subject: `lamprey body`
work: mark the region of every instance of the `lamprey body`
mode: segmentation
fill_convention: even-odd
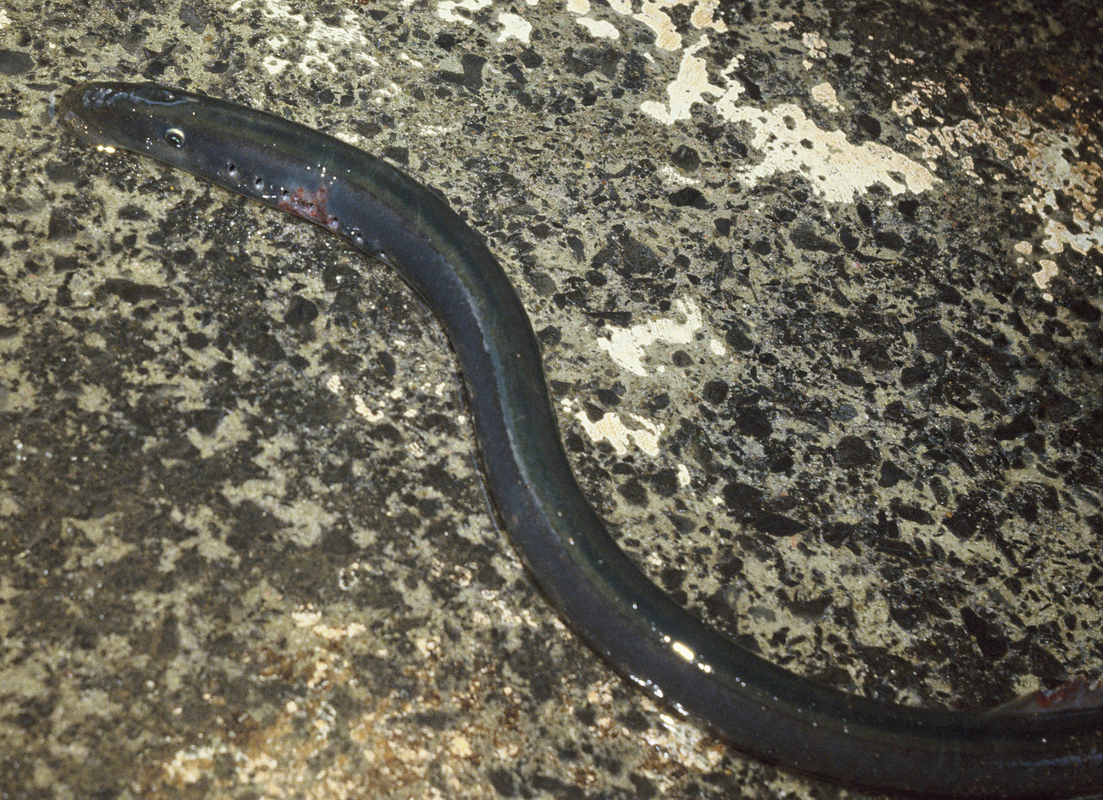
[[[90,83],[71,89],[60,100],[56,114],[61,124],[93,143],[130,150],[187,171],[230,190],[314,222],[395,268],[438,316],[455,351],[468,391],[487,486],[513,543],[539,587],[573,629],[618,670],[750,755],[805,773],[864,788],[941,797],[996,798],[1068,798],[1103,791],[1103,718],[1098,689],[1086,689],[1087,699],[1035,714],[1004,708],[982,714],[915,708],[873,701],[808,680],[772,664],[718,634],[672,601],[622,552],[580,490],[563,449],[531,323],[510,281],[484,242],[438,195],[388,164],[337,139],[267,113],[204,96],[150,84]]]

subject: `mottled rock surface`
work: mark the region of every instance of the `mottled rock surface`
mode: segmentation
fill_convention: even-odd
[[[45,2],[0,7],[0,798],[845,798],[856,794],[743,758],[626,684],[569,633],[532,586],[486,503],[461,388],[447,344],[431,315],[393,275],[326,233],[149,162],[87,150],[48,122],[50,95],[86,78],[150,79],[265,107],[379,153],[442,193],[490,243],[516,284],[541,338],[565,441],[584,488],[629,551],[670,594],[734,638],[786,667],[868,697],[981,709],[1079,674],[1101,677],[1099,592],[1103,586],[1103,130],[1103,12],[1093,0],[1055,4],[894,2],[423,2]]]

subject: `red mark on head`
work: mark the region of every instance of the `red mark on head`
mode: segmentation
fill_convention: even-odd
[[[1035,691],[997,707],[993,712],[1000,713],[1055,713],[1070,710],[1090,709],[1103,707],[1103,682],[1090,683],[1082,676],[1076,676],[1068,681],[1052,689]]]
[[[328,189],[323,186],[312,192],[302,187],[289,192],[285,191],[277,202],[276,207],[280,210],[285,211],[322,226],[335,233],[339,231],[339,223],[337,219],[329,214],[326,208]]]

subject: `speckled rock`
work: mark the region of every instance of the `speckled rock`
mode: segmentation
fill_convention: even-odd
[[[624,683],[571,635],[530,584],[487,504],[454,362],[433,317],[390,272],[320,231],[133,156],[89,152],[48,122],[50,95],[84,78],[150,79],[251,103],[332,133],[385,157],[441,191],[487,239],[516,283],[541,338],[564,439],[584,487],[628,551],[672,596],[746,646],[793,670],[868,696],[905,703],[984,708],[1079,674],[1101,677],[1099,590],[1103,584],[1103,144],[1103,12],[1090,0],[1050,5],[897,3],[544,2],[192,3],[46,0],[0,10],[0,798],[844,798],[856,793],[750,761]]]

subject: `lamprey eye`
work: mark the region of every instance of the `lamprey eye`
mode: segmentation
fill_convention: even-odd
[[[167,143],[173,147],[178,149],[184,146],[185,142],[185,134],[180,128],[170,128],[164,133],[164,138]]]

